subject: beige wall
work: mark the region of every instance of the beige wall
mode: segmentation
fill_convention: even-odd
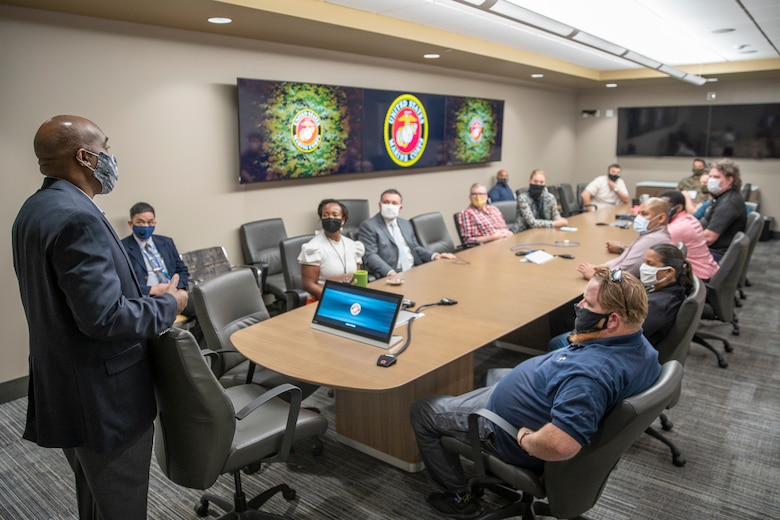
[[[8,289],[1,295],[0,328],[5,335],[0,355],[0,383],[27,375],[27,333],[11,261],[10,228],[19,206],[42,182],[32,148],[32,138],[41,121],[58,113],[73,113],[92,118],[107,134],[120,167],[120,180],[113,194],[96,199],[121,236],[127,235],[126,212],[135,201],[144,200],[156,206],[160,233],[174,236],[180,251],[223,244],[234,263],[242,260],[237,230],[243,222],[275,216],[283,216],[289,235],[309,233],[316,227],[316,203],[324,197],[367,198],[374,204],[383,188],[396,187],[405,195],[404,216],[439,209],[453,232],[450,215],[466,205],[469,186],[474,180],[489,183],[499,167],[509,168],[515,188],[524,183],[532,168],[545,166],[554,182],[574,165],[573,155],[560,150],[574,150],[575,93],[527,88],[488,78],[452,74],[436,67],[422,67],[250,41],[5,7],[0,6],[0,152],[6,183],[1,195],[0,214],[6,239],[0,242],[0,283]],[[349,181],[285,184],[261,188],[241,188],[237,182],[237,153],[236,77],[313,82],[458,95],[473,95],[506,100],[503,162],[475,168],[389,176],[371,176]]]

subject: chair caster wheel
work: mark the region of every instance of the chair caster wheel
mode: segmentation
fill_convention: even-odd
[[[665,431],[671,431],[673,427],[674,426],[672,422],[667,420],[667,421],[662,424],[662,429]]]
[[[314,442],[310,452],[312,456],[316,457],[322,455],[322,454],[324,450],[324,446],[320,439],[314,439]]]
[[[296,498],[297,494],[295,490],[293,489],[286,489],[288,490],[283,490],[282,494],[285,499],[289,501],[293,500]]]
[[[196,513],[199,517],[204,517],[208,516],[209,502],[204,500],[201,500],[196,503],[194,508]]]
[[[724,342],[724,350],[727,352],[733,352],[734,349],[733,348],[730,343],[726,342]]]
[[[720,368],[724,368],[724,369],[728,367],[728,362],[725,362],[727,361],[721,359],[721,360],[718,361],[718,365]]]
[[[687,462],[685,458],[682,456],[677,456],[673,457],[673,465],[677,467],[681,467],[685,466],[686,462]]]

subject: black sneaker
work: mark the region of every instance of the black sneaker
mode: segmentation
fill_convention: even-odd
[[[430,494],[427,498],[427,502],[435,509],[442,514],[451,518],[460,519],[471,519],[479,517],[482,511],[477,497],[468,492],[462,495],[448,492],[437,492]]]

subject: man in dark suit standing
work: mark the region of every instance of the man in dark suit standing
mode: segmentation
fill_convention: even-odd
[[[455,259],[454,255],[450,253],[436,253],[423,247],[418,243],[410,222],[398,216],[402,207],[402,196],[396,189],[388,189],[383,192],[380,198],[379,206],[380,212],[360,225],[358,237],[365,247],[365,252],[363,259],[365,267],[375,279],[386,277],[394,277],[400,272],[429,261],[440,259]]]
[[[187,303],[187,292],[177,288],[179,275],[174,275],[165,293],[155,297],[144,297],[121,242],[93,197],[111,192],[118,177],[115,157],[108,155],[108,138],[92,121],[76,116],[56,116],[43,123],[34,137],[34,148],[42,174],[46,176],[42,187],[23,204],[12,227],[13,259],[29,330],[30,364],[27,421],[23,437],[45,447],[61,447],[75,474],[80,519],[142,519],[146,517],[149,471],[156,407],[150,369],[147,358],[147,340],[167,330]]]

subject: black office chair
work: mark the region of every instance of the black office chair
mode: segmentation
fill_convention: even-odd
[[[732,335],[739,335],[738,319],[735,312],[735,297],[738,281],[748,254],[749,240],[744,233],[738,231],[721,260],[719,269],[707,283],[707,297],[705,306],[702,316],[702,320],[715,320],[732,324]],[[715,354],[717,358],[719,367],[726,368],[728,364],[723,357],[708,340],[716,340],[723,341],[725,352],[732,352],[733,348],[726,337],[705,330],[705,325],[701,322],[693,338],[693,342],[703,346]]]
[[[575,195],[571,184],[563,183],[558,185],[559,200],[561,207],[561,213],[563,217],[567,217],[581,213],[587,209],[583,207],[581,197],[581,191]],[[586,206],[595,208],[595,205],[591,204]]]
[[[517,218],[517,203],[514,199],[510,201],[498,201],[491,204],[500,210],[503,216],[504,220],[507,225],[514,223]]]
[[[589,184],[589,182],[585,182],[587,183],[578,183],[576,187],[576,191],[575,193],[579,207],[583,208],[584,211],[585,207],[582,198],[582,193]]]
[[[286,303],[286,310],[290,310],[306,304],[308,298],[308,294],[303,288],[301,270],[301,266],[297,259],[303,245],[312,239],[315,235],[302,235],[282,240],[279,245],[280,253],[285,285],[287,289],[285,293]]]
[[[444,448],[473,461],[476,473],[475,482],[513,500],[501,509],[482,515],[481,520],[490,520],[520,516],[524,519],[536,519],[536,514],[558,518],[576,518],[595,505],[603,490],[610,474],[624,453],[653,421],[680,390],[684,367],[675,360],[666,363],[658,380],[646,391],[623,400],[606,414],[588,446],[584,447],[570,460],[545,463],[543,474],[539,475],[527,469],[506,463],[494,454],[483,450],[478,436],[478,421],[481,416],[493,421],[496,415],[484,409],[470,415],[469,420],[470,446],[449,436],[441,439]],[[497,424],[515,438],[518,430],[499,418]],[[535,501],[546,498],[547,502]]]
[[[666,336],[655,346],[659,354],[659,360],[662,364],[674,359],[684,365],[690,345],[697,328],[703,311],[706,298],[706,288],[702,282],[694,276],[694,285],[690,293],[683,301],[677,313],[674,324]],[[650,426],[644,432],[670,447],[674,466],[683,467],[686,462],[679,449],[667,437]],[[666,431],[672,430],[673,424],[663,412],[659,417],[662,429]],[[679,392],[665,408],[669,409],[676,405],[679,400]]]
[[[272,315],[282,311],[285,299],[285,286],[282,272],[279,248],[279,242],[287,237],[285,226],[282,218],[271,218],[242,224],[239,229],[241,245],[245,262],[257,267],[262,275],[262,294],[272,296],[273,301],[268,307]]]
[[[232,264],[229,260],[224,247],[220,246],[214,246],[185,252],[181,254],[182,259],[187,266],[189,273],[189,290],[196,286],[202,282],[208,280],[225,273],[238,269],[249,269],[252,273],[259,287],[262,282],[262,273],[255,267],[251,265]]]
[[[359,227],[362,222],[370,217],[370,212],[368,200],[364,199],[338,199],[348,209],[348,219],[341,232],[350,239],[357,240]]]
[[[296,491],[283,483],[265,491],[248,501],[242,489],[241,469],[248,468],[255,470],[263,463],[285,462],[294,442],[325,434],[328,421],[319,414],[300,408],[301,391],[293,385],[286,384],[267,390],[251,383],[224,389],[209,368],[198,345],[189,332],[179,329],[171,329],[153,341],[149,352],[154,379],[158,413],[155,423],[155,457],[163,474],[174,483],[188,488],[205,490],[212,486],[220,475],[230,473],[234,477],[235,491],[232,502],[206,493],[194,507],[199,516],[208,516],[211,503],[228,512],[222,518],[241,518],[280,519],[284,517],[257,511],[267,500],[280,491],[287,500],[295,499]],[[286,395],[289,402],[279,399],[282,395]]]
[[[751,195],[752,191],[752,184],[750,183],[744,183],[740,191],[741,194],[743,198],[746,203],[748,201]]]
[[[196,309],[209,349],[221,355],[212,362],[212,368],[222,385],[227,388],[246,383],[252,383],[269,388],[285,383],[292,383],[300,388],[305,399],[319,387],[308,383],[300,382],[266,368],[257,366],[237,351],[230,340],[230,336],[238,330],[270,318],[257,285],[252,285],[250,273],[244,269],[227,273],[197,285],[193,291]]]
[[[763,225],[763,220],[761,214],[756,211],[752,211],[747,217],[745,233],[749,240],[749,245],[747,257],[741,272],[738,283],[738,291],[739,299],[735,301],[738,307],[742,306],[741,300],[746,298],[743,288],[751,286],[747,277],[747,273],[754,249],[759,240]]]
[[[414,229],[416,238],[421,246],[429,250],[440,253],[454,253],[456,248],[446,227],[442,214],[439,212],[431,212],[414,216],[410,221]]]

